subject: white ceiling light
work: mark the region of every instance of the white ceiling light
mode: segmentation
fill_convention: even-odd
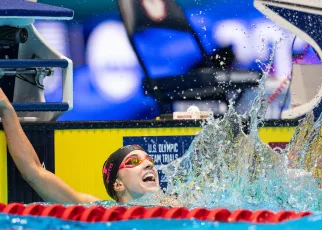
[[[87,46],[87,62],[92,73],[91,80],[101,95],[107,100],[111,102],[120,102],[128,100],[131,97],[137,92],[141,84],[141,71],[135,54],[128,40],[125,29],[122,23],[117,21],[107,21],[97,26],[90,35]]]

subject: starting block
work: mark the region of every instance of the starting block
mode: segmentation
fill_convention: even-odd
[[[54,20],[68,20],[72,19],[74,14],[72,10],[38,3],[36,1],[14,0],[2,0],[0,7],[0,85],[12,103],[17,112],[19,117],[24,118],[29,117],[33,120],[42,121],[50,121],[55,120],[63,113],[73,108],[73,65],[72,61],[49,46],[36,29],[33,24],[35,20],[39,19]],[[46,103],[44,96],[44,90],[46,90],[43,84],[44,79],[53,75],[55,67],[62,69],[62,93],[63,97],[62,102],[52,103]]]

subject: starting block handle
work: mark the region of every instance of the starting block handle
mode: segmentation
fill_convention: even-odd
[[[53,111],[64,112],[69,110],[69,104],[66,102],[62,102],[58,103],[54,102],[23,102],[25,103],[14,102],[12,104],[16,112],[51,112]]]

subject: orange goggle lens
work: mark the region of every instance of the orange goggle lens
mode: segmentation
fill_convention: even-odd
[[[124,168],[132,168],[137,166],[141,164],[144,160],[148,160],[149,161],[154,165],[154,161],[152,157],[148,156],[145,158],[141,159],[137,157],[130,157],[125,161],[123,165],[120,165],[119,169]]]

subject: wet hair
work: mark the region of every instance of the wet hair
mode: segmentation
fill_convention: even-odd
[[[115,190],[114,189],[114,184],[116,181],[119,167],[126,156],[133,151],[137,150],[141,150],[144,151],[144,150],[141,146],[137,145],[128,145],[123,147],[122,147],[117,150],[111,154],[105,162],[103,166],[103,170],[102,171],[104,184],[107,192],[110,197],[115,200],[118,201],[117,195]]]

